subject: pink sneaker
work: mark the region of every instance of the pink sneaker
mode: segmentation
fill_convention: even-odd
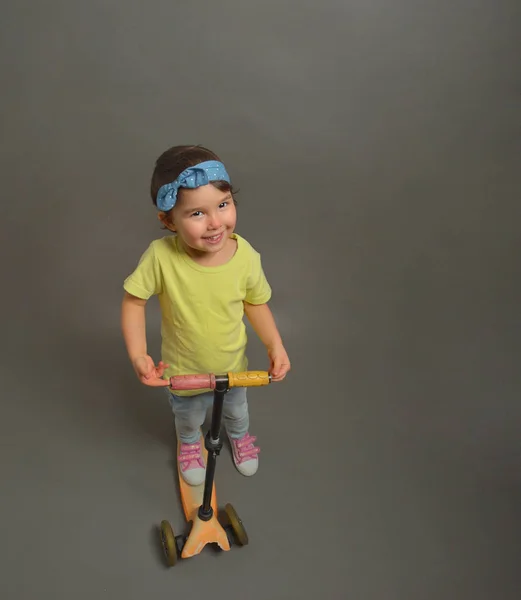
[[[247,433],[242,438],[236,439],[229,437],[232,449],[234,464],[240,473],[246,476],[251,476],[255,474],[258,468],[258,453],[261,451],[259,447],[253,446],[257,438]]]
[[[199,441],[192,444],[181,443],[178,459],[181,475],[186,483],[192,486],[196,486],[202,484],[205,479],[205,473],[206,469],[202,453],[201,442]]]

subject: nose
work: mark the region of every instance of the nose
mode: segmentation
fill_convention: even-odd
[[[221,226],[221,222],[218,215],[214,213],[209,215],[208,225],[208,229],[213,230],[219,229]]]

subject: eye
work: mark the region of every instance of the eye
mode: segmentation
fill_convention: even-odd
[[[227,201],[222,201],[224,202],[220,203],[219,208],[223,208],[227,206],[230,203]]]
[[[202,211],[196,211],[190,215],[192,216],[190,217],[196,217],[200,215],[202,215]]]

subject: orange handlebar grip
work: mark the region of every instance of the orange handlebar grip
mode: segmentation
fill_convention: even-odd
[[[215,379],[215,375],[211,374],[204,375],[198,374],[191,375],[184,375],[172,376],[170,379],[170,388],[176,390],[187,390],[208,389],[206,388],[215,389],[216,384]]]
[[[251,387],[268,385],[271,381],[271,377],[269,373],[265,371],[244,371],[246,372],[232,373],[228,373],[229,383],[229,387]]]

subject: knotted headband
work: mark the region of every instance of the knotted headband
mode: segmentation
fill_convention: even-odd
[[[176,203],[179,188],[189,188],[193,189],[206,185],[212,181],[224,181],[231,183],[230,178],[223,164],[218,161],[206,161],[185,170],[172,182],[164,185],[158,190],[156,202],[158,210],[167,211],[173,208]]]

